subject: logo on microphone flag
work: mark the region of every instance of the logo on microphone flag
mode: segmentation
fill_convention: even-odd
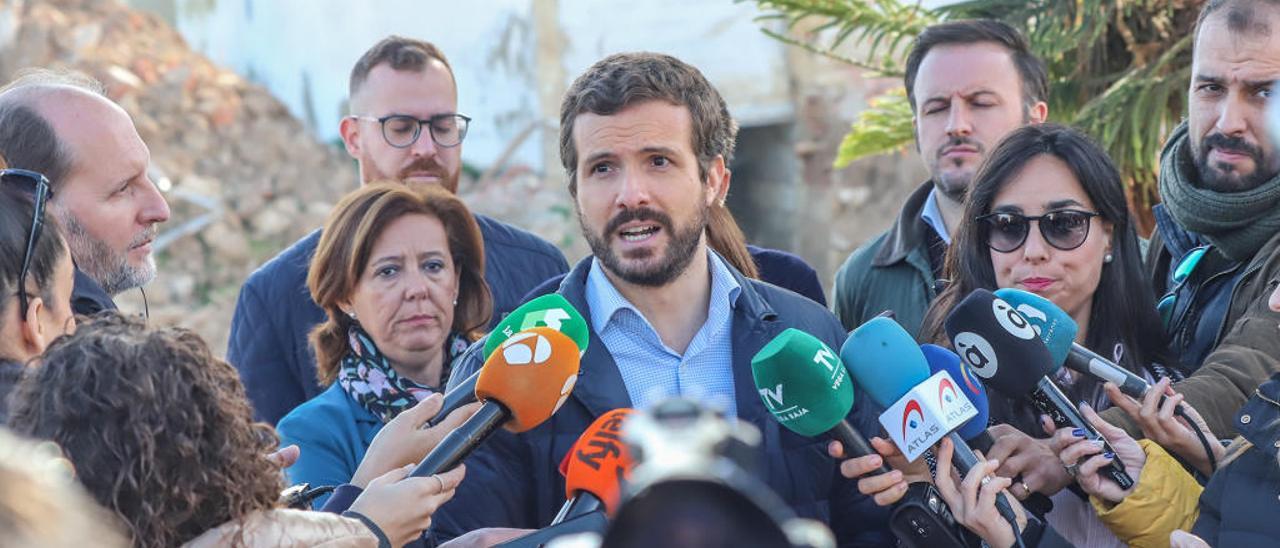
[[[977,409],[965,395],[957,389],[954,379],[945,371],[939,371],[910,390],[879,416],[880,423],[909,461],[913,461],[939,441],[948,433],[962,425],[977,414]]]
[[[908,401],[903,412],[903,417],[902,438],[908,439],[907,433],[908,427],[913,433],[924,424],[924,417],[922,409],[919,401],[913,399]]]
[[[535,332],[522,331],[517,333],[504,342],[501,351],[506,362],[511,365],[540,365],[550,358],[552,353],[551,343],[543,336]]]

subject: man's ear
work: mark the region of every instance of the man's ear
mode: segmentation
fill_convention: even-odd
[[[1046,102],[1042,101],[1038,101],[1029,109],[1029,122],[1034,124],[1043,123],[1048,120],[1048,107]]]
[[[46,312],[43,299],[38,296],[34,296],[28,302],[28,309],[21,326],[22,344],[25,351],[32,356],[42,353],[48,342],[49,334],[45,332],[43,324],[40,320],[40,316]]]
[[[725,199],[730,187],[731,172],[726,165],[723,155],[717,155],[710,164],[707,173],[707,184],[709,188],[706,206],[710,206]]]
[[[352,158],[358,159],[360,156],[359,133],[360,129],[360,120],[352,116],[347,116],[342,119],[339,126],[340,134],[347,152]]]

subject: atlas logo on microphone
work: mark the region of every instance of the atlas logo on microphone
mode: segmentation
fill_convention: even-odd
[[[1038,336],[1037,332],[1027,320],[1011,305],[1007,302],[996,297],[992,302],[993,312],[998,322],[1004,330],[1018,338],[1025,340],[1030,340]]]
[[[962,400],[955,385],[950,378],[944,378],[939,382],[938,393],[938,400],[940,409],[942,409],[948,421],[959,420],[957,419],[965,413],[965,407],[961,402],[966,400]]]
[[[907,402],[903,412],[902,438],[909,440],[915,438],[916,430],[922,427],[924,422],[924,417],[922,408],[919,401],[912,399]],[[908,438],[908,429],[912,435]],[[937,425],[932,425],[935,429]]]
[[[998,361],[994,349],[986,339],[974,332],[961,332],[952,339],[957,352],[964,362],[974,374],[983,379],[990,379],[995,375],[999,367]]]

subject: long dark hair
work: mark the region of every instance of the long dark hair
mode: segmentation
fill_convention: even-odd
[[[23,280],[19,280],[22,262],[31,230],[35,204],[29,190],[22,185],[0,183],[0,309],[4,308],[11,299],[17,300],[17,292],[25,290]],[[43,220],[44,226],[32,252],[29,280],[34,283],[38,295],[52,308],[68,307],[71,303],[55,303],[52,299],[53,276],[58,264],[66,255],[66,244],[52,215],[45,211]],[[0,169],[4,168],[4,160],[0,157]],[[5,320],[0,316],[0,328]]]
[[[1149,281],[1144,276],[1138,239],[1127,204],[1119,172],[1103,149],[1078,130],[1055,124],[1028,125],[1012,132],[997,146],[975,176],[962,219],[946,256],[944,274],[950,283],[934,302],[926,314],[921,337],[936,342],[949,342],[942,325],[947,314],[962,298],[977,288],[996,289],[997,285],[987,241],[987,225],[973,220],[990,212],[996,195],[1032,160],[1042,155],[1050,155],[1065,162],[1094,204],[1101,218],[1113,225],[1111,248],[1113,260],[1104,266],[1092,300],[1091,316],[1083,345],[1105,357],[1112,357],[1116,343],[1123,345],[1122,366],[1140,375],[1154,363],[1169,364],[1167,339],[1159,322]],[[1000,398],[992,398],[992,417],[1029,432],[1039,432],[1034,415],[1015,412],[1008,416],[995,404]],[[1094,401],[1100,385],[1087,376],[1079,375],[1066,391],[1073,401]]]

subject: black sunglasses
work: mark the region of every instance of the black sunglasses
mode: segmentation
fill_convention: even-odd
[[[1087,239],[1092,218],[1100,216],[1099,213],[1075,210],[1059,210],[1036,216],[1030,216],[1009,212],[996,212],[974,218],[986,225],[986,240],[989,247],[997,252],[1006,253],[1015,251],[1024,244],[1030,230],[1030,222],[1035,221],[1038,225],[1042,236],[1049,245],[1060,250],[1067,251],[1080,247]]]
[[[33,195],[34,209],[31,227],[27,241],[18,281],[19,287],[17,293],[19,298],[21,317],[25,318],[28,312],[29,302],[29,295],[25,286],[36,244],[44,226],[44,218],[45,204],[53,195],[49,181],[45,176],[37,172],[23,169],[2,169],[0,173],[0,183],[26,185],[28,191]]]

